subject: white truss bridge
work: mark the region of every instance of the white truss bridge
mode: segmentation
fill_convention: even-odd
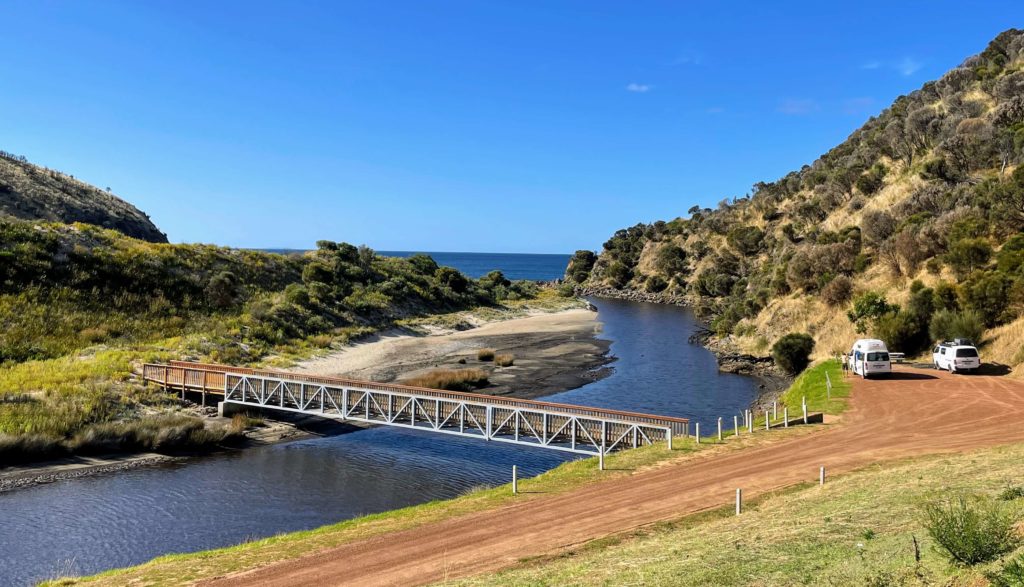
[[[526,400],[310,375],[273,370],[251,369],[220,365],[173,361],[168,364],[146,364],[143,368],[143,379],[182,392],[202,393],[204,404],[207,394],[222,395],[226,404],[307,414],[341,420],[408,428],[590,455],[603,455],[617,450],[664,442],[671,449],[673,436],[690,434],[687,419],[531,400]]]

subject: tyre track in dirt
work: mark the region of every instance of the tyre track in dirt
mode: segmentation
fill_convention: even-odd
[[[832,475],[883,461],[927,454],[951,452],[1024,441],[1024,383],[993,376],[967,376],[899,367],[890,379],[855,381],[848,409],[841,420],[821,432],[728,453],[663,466],[624,477],[590,484],[575,490],[358,541],[204,583],[217,586],[392,585],[417,585],[504,568],[528,557],[556,553],[585,542],[730,503],[737,486],[749,497],[794,484],[815,480],[819,466],[825,466]]]

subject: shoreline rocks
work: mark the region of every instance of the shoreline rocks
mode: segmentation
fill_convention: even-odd
[[[588,296],[617,299],[638,302],[656,303],[680,306],[687,306],[689,305],[683,296],[679,296],[661,293],[645,292],[633,290],[625,290],[607,287],[576,286],[574,289],[574,294],[581,297]]]

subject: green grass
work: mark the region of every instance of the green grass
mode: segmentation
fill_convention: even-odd
[[[782,403],[788,407],[792,418],[800,414],[802,398],[806,397],[809,412],[821,412],[828,414],[839,414],[846,408],[851,386],[850,380],[844,377],[840,362],[834,359],[830,359],[810,367],[800,374],[790,387],[781,397]],[[826,391],[826,372],[831,379],[832,387],[830,400]]]
[[[476,490],[454,499],[438,501],[363,517],[308,531],[291,533],[245,543],[226,548],[195,553],[167,555],[136,567],[113,570],[90,577],[52,581],[50,585],[120,585],[131,583],[154,585],[174,585],[258,567],[270,562],[291,559],[323,548],[447,519],[509,504],[565,492],[584,484],[627,476],[670,461],[681,461],[719,452],[727,452],[784,440],[798,435],[815,433],[814,427],[800,427],[769,434],[744,435],[722,445],[706,444],[697,445],[690,439],[676,438],[673,451],[667,451],[662,443],[609,455],[606,459],[607,471],[598,471],[596,457],[567,463],[534,478],[519,480],[520,495],[512,497],[509,485]]]
[[[805,486],[776,493],[748,505],[742,516],[732,516],[727,508],[592,543],[557,556],[527,562],[511,570],[445,583],[465,587],[501,585],[765,585],[984,585],[984,572],[994,572],[1024,549],[991,563],[970,567],[953,566],[937,548],[925,528],[924,505],[959,492],[995,497],[1010,479],[1018,478],[1024,455],[1024,443],[1012,446],[978,451],[965,455],[928,457],[881,466],[830,479],[825,487]],[[1018,519],[1024,518],[1024,500],[1015,500],[1008,505]],[[914,538],[920,546],[921,564],[914,561]]]

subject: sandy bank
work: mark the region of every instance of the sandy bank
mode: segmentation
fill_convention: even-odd
[[[342,376],[381,382],[394,382],[438,368],[480,368],[489,372],[491,385],[478,391],[484,393],[532,398],[576,388],[607,375],[607,370],[599,368],[610,362],[607,353],[610,341],[597,338],[602,328],[595,311],[587,309],[573,309],[483,324],[470,330],[428,335],[417,335],[402,331],[390,331],[324,357],[302,362],[294,369],[307,373]],[[498,353],[512,353],[515,358],[514,366],[502,368],[477,360],[477,351],[483,348],[493,349]]]

